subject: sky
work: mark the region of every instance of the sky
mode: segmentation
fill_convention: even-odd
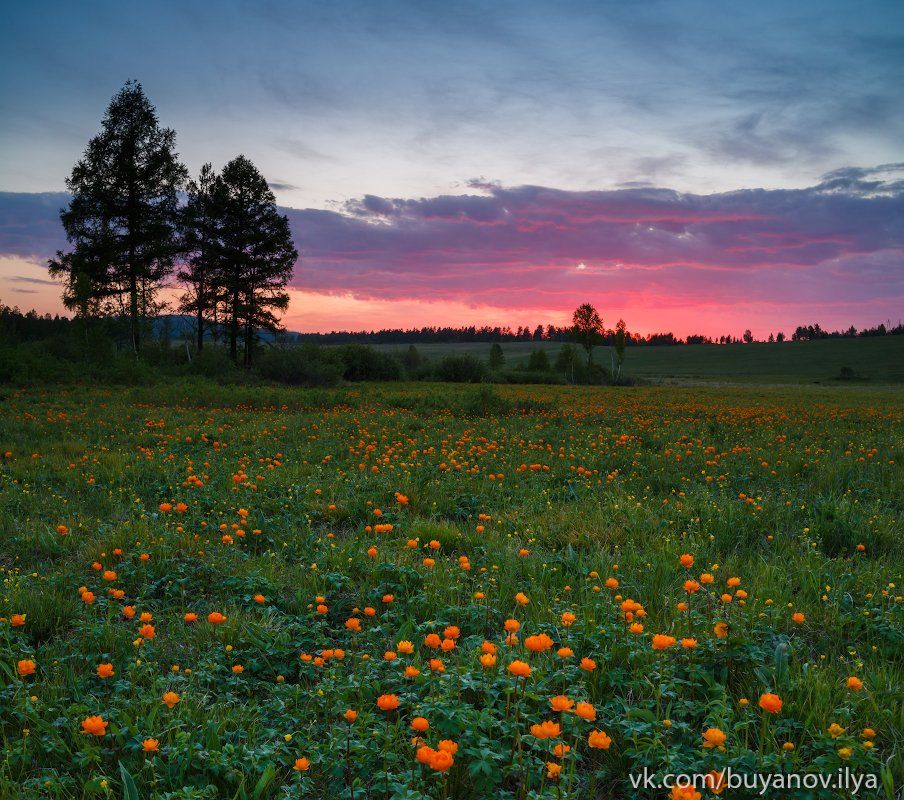
[[[904,303],[904,4],[897,2],[544,2],[303,2],[20,2],[6,4],[0,38],[0,302],[46,312],[60,311],[59,286],[48,279],[44,262],[66,243],[58,219],[67,175],[94,134],[112,94],[130,77],[141,81],[163,124],[176,130],[178,153],[193,174],[208,160],[218,167],[242,152],[262,170],[290,222],[301,257],[292,280],[286,327],[302,331],[444,324],[565,324],[578,303],[594,302],[608,327],[623,317],[632,331],[739,335],[747,327],[758,336],[812,322],[835,328],[899,321]]]

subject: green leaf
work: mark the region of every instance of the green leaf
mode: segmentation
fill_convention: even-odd
[[[122,761],[119,761],[119,769],[121,778],[123,785],[123,800],[140,800],[139,793],[135,781],[124,765]]]
[[[268,764],[254,788],[252,794],[252,800],[259,800],[263,794],[267,789],[275,776],[276,772],[276,767],[272,764]]]

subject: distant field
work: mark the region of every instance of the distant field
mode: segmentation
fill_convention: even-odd
[[[691,381],[696,380],[753,383],[808,383],[837,380],[843,366],[853,369],[858,377],[873,383],[904,383],[904,336],[889,336],[876,338],[834,339],[806,342],[764,343],[719,346],[705,345],[666,347],[632,347],[627,350],[624,371],[629,375],[661,381]],[[454,353],[469,353],[487,361],[491,345],[486,343],[420,344],[416,348],[423,356],[435,358]],[[525,362],[532,350],[543,348],[553,360],[563,345],[558,342],[502,344],[507,366],[517,366]],[[596,348],[594,357],[597,362],[608,365],[610,359],[609,348]],[[377,345],[380,350],[405,351],[409,345]]]

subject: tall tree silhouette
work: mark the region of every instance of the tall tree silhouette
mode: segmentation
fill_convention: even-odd
[[[279,329],[278,319],[273,312],[287,309],[289,298],[285,289],[298,256],[292,241],[287,217],[278,213],[273,194],[264,178],[249,159],[241,155],[228,163],[223,169],[215,191],[219,228],[216,250],[218,269],[228,321],[230,353],[234,361],[238,361],[238,341],[241,335],[244,349],[243,360],[246,367],[252,363],[256,331],[262,329],[274,331]]]
[[[584,348],[587,354],[588,365],[592,365],[592,348],[603,341],[603,323],[599,314],[593,305],[589,303],[581,304],[573,313],[572,328],[572,339]]]
[[[61,220],[73,251],[58,254],[49,264],[51,274],[65,279],[64,301],[69,308],[85,310],[94,307],[103,312],[128,316],[134,352],[140,352],[143,320],[157,310],[156,293],[172,269],[178,250],[177,226],[179,213],[177,195],[188,174],[175,153],[175,131],[160,127],[156,112],[138,82],[128,81],[113,98],[104,116],[101,132],[89,141],[88,146],[67,180],[67,187],[73,196],[68,208],[61,211]]]
[[[196,323],[196,340],[198,353],[203,349],[205,330],[217,324],[217,311],[221,296],[220,277],[217,273],[218,262],[217,245],[220,226],[220,210],[217,205],[219,179],[209,162],[202,166],[198,178],[189,182],[187,188],[188,199],[183,211],[183,245],[185,261],[177,276],[186,289],[179,302],[179,311],[194,315]]]

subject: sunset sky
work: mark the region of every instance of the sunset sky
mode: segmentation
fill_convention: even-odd
[[[98,128],[109,99],[128,78],[140,79],[163,124],[177,130],[177,150],[193,174],[208,159],[217,167],[242,152],[263,171],[290,220],[302,259],[295,271],[286,326],[301,331],[451,324],[564,324],[580,302],[594,302],[609,328],[622,316],[632,331],[739,335],[747,327],[757,336],[815,321],[830,329],[901,320],[904,298],[904,2],[431,2],[146,2],[19,2],[5,5],[0,47],[0,302],[43,312],[61,310],[58,289],[42,265],[65,241],[58,218],[68,173]]]

